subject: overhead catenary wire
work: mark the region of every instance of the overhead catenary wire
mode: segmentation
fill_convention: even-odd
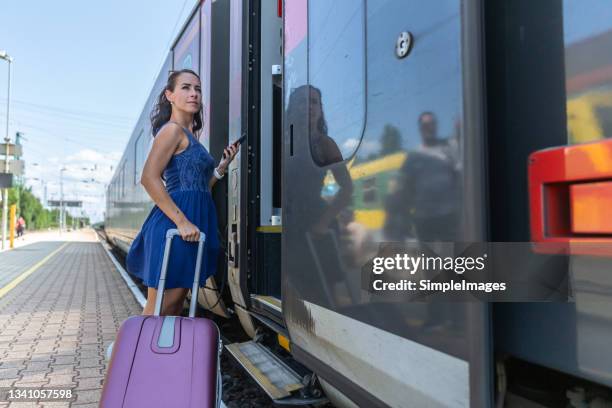
[[[11,109],[11,113],[15,113],[16,116],[24,121],[51,124],[55,126],[63,126],[73,128],[91,129],[110,128],[120,131],[130,132],[131,128],[131,125],[121,124],[110,122],[95,121],[60,117],[52,113],[26,111],[21,108],[16,108],[15,110]],[[0,108],[0,116],[4,110]]]
[[[14,126],[27,130],[31,129],[35,131],[31,132],[27,132],[32,140],[29,142],[44,143],[53,143],[55,146],[54,140],[60,139],[85,148],[100,148],[110,152],[109,146],[104,146],[99,143],[103,140],[96,138],[89,134],[81,132],[77,137],[80,137],[84,140],[76,140],[68,136],[63,131],[61,136],[52,134],[51,130],[40,127],[11,120],[10,123]],[[120,142],[111,141],[114,143],[113,150],[123,150],[129,139],[129,136]],[[38,136],[37,131],[48,136],[48,138]],[[104,137],[104,140],[109,140],[108,137]],[[74,135],[70,134],[68,135],[72,136]]]
[[[19,100],[15,100],[11,99],[11,104],[24,105],[29,107],[33,107],[42,110],[51,111],[55,113],[62,113],[68,115],[95,118],[103,118],[115,120],[125,121],[129,122],[134,120],[134,118],[126,116],[97,112],[86,111],[80,110],[41,104],[35,103]],[[1,103],[6,104],[6,98],[0,100]]]

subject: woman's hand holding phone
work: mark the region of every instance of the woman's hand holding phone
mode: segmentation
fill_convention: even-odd
[[[241,138],[229,145],[224,150],[223,157],[220,162],[218,167],[218,171],[224,174],[229,164],[234,158],[238,151],[241,143],[246,139],[246,135],[243,135]]]

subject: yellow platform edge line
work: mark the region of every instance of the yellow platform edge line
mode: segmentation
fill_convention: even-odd
[[[0,289],[0,298],[7,294],[10,290],[14,289],[17,285],[33,273],[50,259],[56,254],[69,244],[69,242],[66,242],[47,256],[24,272],[14,279],[9,283]]]

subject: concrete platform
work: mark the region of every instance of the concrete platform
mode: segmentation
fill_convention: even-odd
[[[0,387],[72,387],[76,398],[74,402],[12,402],[0,401],[0,407],[97,407],[106,368],[104,357],[107,345],[113,341],[121,323],[131,315],[140,314],[142,310],[91,229],[65,234],[61,237],[50,236],[18,248],[0,253]]]

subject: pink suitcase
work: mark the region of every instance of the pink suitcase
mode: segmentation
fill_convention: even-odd
[[[159,283],[154,316],[132,316],[123,323],[116,338],[103,388],[100,406],[105,408],[160,407],[219,407],[221,400],[220,356],[222,349],[219,331],[215,323],[207,319],[194,317],[197,303],[199,275],[205,237],[204,232],[200,235],[189,317],[160,316],[161,307],[172,238],[180,233],[175,229],[167,230],[163,262]]]

